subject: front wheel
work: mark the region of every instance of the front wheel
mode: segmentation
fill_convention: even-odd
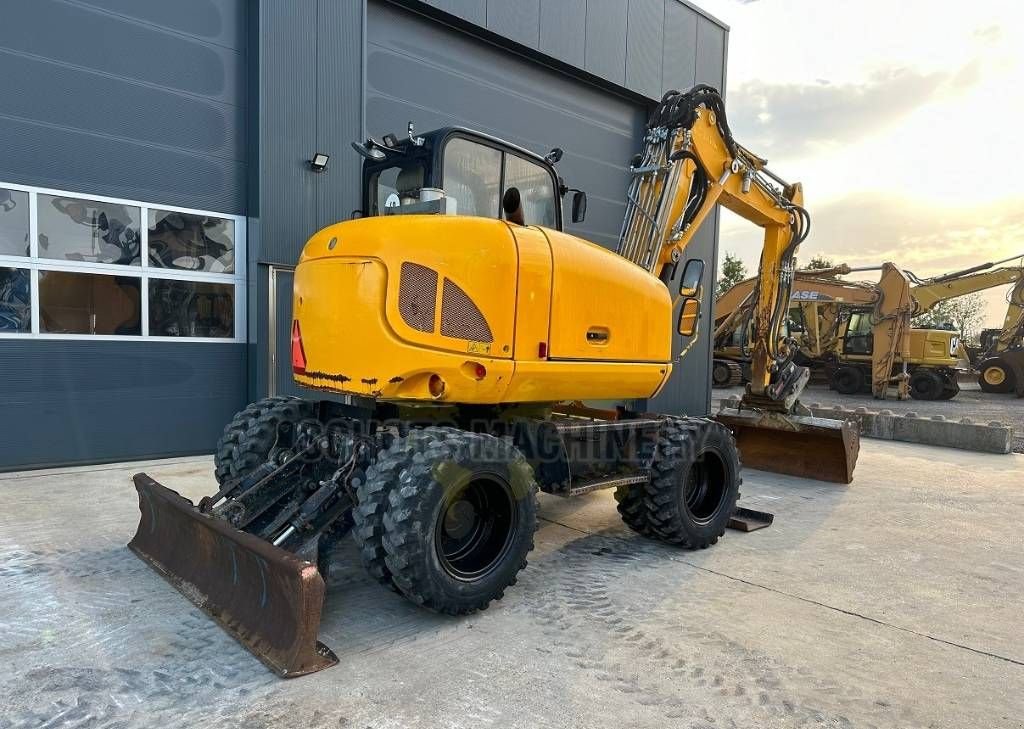
[[[740,457],[731,431],[722,424],[702,418],[668,418],[663,426],[652,465],[651,480],[645,487],[644,505],[650,534],[663,541],[693,549],[702,549],[715,544],[723,534],[736,508],[740,482]]]
[[[1015,385],[1012,372],[1000,358],[992,358],[981,363],[978,380],[980,388],[985,392],[1002,394],[1012,392]]]
[[[933,400],[940,399],[946,387],[945,383],[940,375],[934,371],[929,369],[918,369],[911,376],[909,383],[910,393],[912,398],[918,400]]]
[[[865,379],[863,371],[856,367],[848,366],[840,366],[833,373],[831,377],[831,384],[834,389],[841,394],[848,395],[852,395],[861,392],[865,384]]]
[[[489,435],[470,433],[453,428],[429,427],[397,439],[379,458],[395,464],[385,470],[392,476],[382,486],[388,497],[381,522],[384,560],[392,582],[409,600],[439,612],[460,616],[486,608],[491,601],[499,599],[526,565],[536,527],[536,484],[532,470],[520,451],[506,440]]]

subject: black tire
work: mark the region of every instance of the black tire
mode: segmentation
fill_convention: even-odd
[[[356,487],[357,504],[352,511],[354,525],[352,534],[357,546],[362,564],[368,575],[380,584],[398,591],[392,580],[391,572],[386,563],[386,554],[383,544],[384,530],[383,519],[387,505],[388,491],[391,484],[399,480],[402,468],[406,462],[405,453],[393,451],[394,440],[390,447],[378,453],[376,460],[367,470],[366,479]]]
[[[633,484],[633,485],[617,487],[614,493],[618,512],[622,520],[628,528],[644,536],[652,536],[648,521],[645,502],[646,492],[643,484]]]
[[[704,418],[667,418],[659,437],[650,480],[645,487],[646,495],[644,500],[647,524],[650,535],[669,543],[693,549],[703,549],[715,544],[723,534],[734,512],[739,494],[741,462],[732,432],[722,424]]]
[[[234,453],[234,448],[238,442],[239,437],[255,424],[256,420],[265,412],[274,406],[289,399],[284,397],[269,397],[253,402],[237,413],[225,427],[217,443],[214,457],[215,475],[217,482],[222,485],[228,481],[237,477],[233,475]]]
[[[954,398],[960,391],[960,387],[955,375],[950,375],[945,378],[943,393],[939,396],[941,400],[949,400]]]
[[[728,387],[731,377],[730,369],[724,361],[714,360],[712,370],[712,386],[720,388]]]
[[[912,374],[909,383],[910,394],[913,399],[927,401],[940,399],[946,387],[944,380],[940,374],[930,369],[917,369]]]
[[[845,395],[851,395],[859,393],[863,390],[865,383],[865,377],[863,372],[860,368],[851,366],[839,366],[833,372],[830,379],[831,387],[838,392]]]
[[[979,367],[978,383],[982,391],[989,393],[1005,394],[1011,392],[1015,389],[1015,380],[1013,370],[1003,361],[998,357],[984,360]]]
[[[279,433],[285,433],[304,420],[315,417],[315,404],[297,397],[269,398],[268,406],[260,410],[258,414],[247,421],[248,427],[237,433],[231,447],[230,456],[221,459],[221,471],[225,473],[227,480],[242,478],[260,465],[268,461],[279,446]],[[280,444],[287,447],[290,443]]]
[[[502,598],[505,589],[515,583],[517,574],[526,566],[536,527],[536,484],[531,467],[517,448],[505,439],[448,428],[429,427],[398,439],[380,455],[380,461],[388,464],[385,474],[367,480],[382,482],[387,495],[382,538],[386,566],[396,587],[411,601],[441,613],[460,615],[485,609],[491,601]]]

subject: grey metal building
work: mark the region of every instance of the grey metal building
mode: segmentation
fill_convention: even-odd
[[[360,205],[360,161],[350,141],[404,130],[409,119],[422,131],[453,124],[473,127],[536,151],[564,148],[560,171],[568,183],[589,193],[588,219],[570,230],[602,244],[613,246],[622,219],[627,162],[638,149],[647,113],[665,89],[707,83],[724,88],[728,29],[682,0],[175,0],[0,0],[0,332],[0,469],[210,452],[226,419],[253,398],[291,389],[288,352],[291,270],[308,235],[325,224],[348,218]],[[706,334],[651,408],[669,412],[705,412],[709,406],[709,342]],[[717,220],[696,240],[697,254],[716,260]],[[331,155],[327,171],[315,174],[307,163],[315,152]],[[713,264],[705,272],[706,298],[716,275]],[[700,330],[707,332],[711,308],[708,300]]]

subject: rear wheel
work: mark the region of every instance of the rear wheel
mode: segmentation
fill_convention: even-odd
[[[296,424],[306,417],[313,417],[314,404],[296,397],[269,397],[253,402],[237,414],[226,426],[217,444],[214,460],[216,480],[222,485],[229,481],[243,477],[267,460],[277,441],[277,424],[286,418],[292,424]]]
[[[859,368],[850,366],[839,366],[833,373],[831,377],[831,386],[838,392],[845,395],[849,395],[856,394],[862,391],[865,383],[865,377],[863,372]]]
[[[933,400],[940,399],[946,387],[944,380],[938,373],[930,369],[919,369],[914,371],[910,378],[909,385],[911,397],[918,400]]]
[[[391,582],[411,601],[439,612],[458,615],[485,609],[492,600],[500,599],[526,564],[536,526],[536,485],[532,469],[519,450],[503,438],[432,426],[397,439],[379,458],[390,465],[369,480],[378,480],[386,498],[381,521],[381,546]]]
[[[979,385],[984,392],[993,393],[1007,393],[1013,391],[1015,386],[1014,377],[1012,372],[1005,362],[998,358],[993,358],[984,361],[980,366],[978,379]]]
[[[702,418],[668,418],[662,428],[652,466],[650,482],[643,486],[643,511],[646,523],[641,532],[666,542],[693,549],[710,547],[722,536],[735,510],[740,484],[740,457],[731,431],[722,424]]]

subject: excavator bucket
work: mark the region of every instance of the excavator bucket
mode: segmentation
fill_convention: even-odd
[[[838,483],[850,484],[859,452],[859,425],[852,421],[841,421],[815,417],[764,412],[723,409],[714,417],[733,431],[744,466],[760,470]]]
[[[233,527],[224,520],[201,513],[190,501],[141,472],[133,477],[139,496],[141,516],[137,533],[127,546],[190,600],[209,615],[273,671],[286,678],[315,672],[338,663],[334,653],[316,640],[326,586],[315,565],[269,543]]]

